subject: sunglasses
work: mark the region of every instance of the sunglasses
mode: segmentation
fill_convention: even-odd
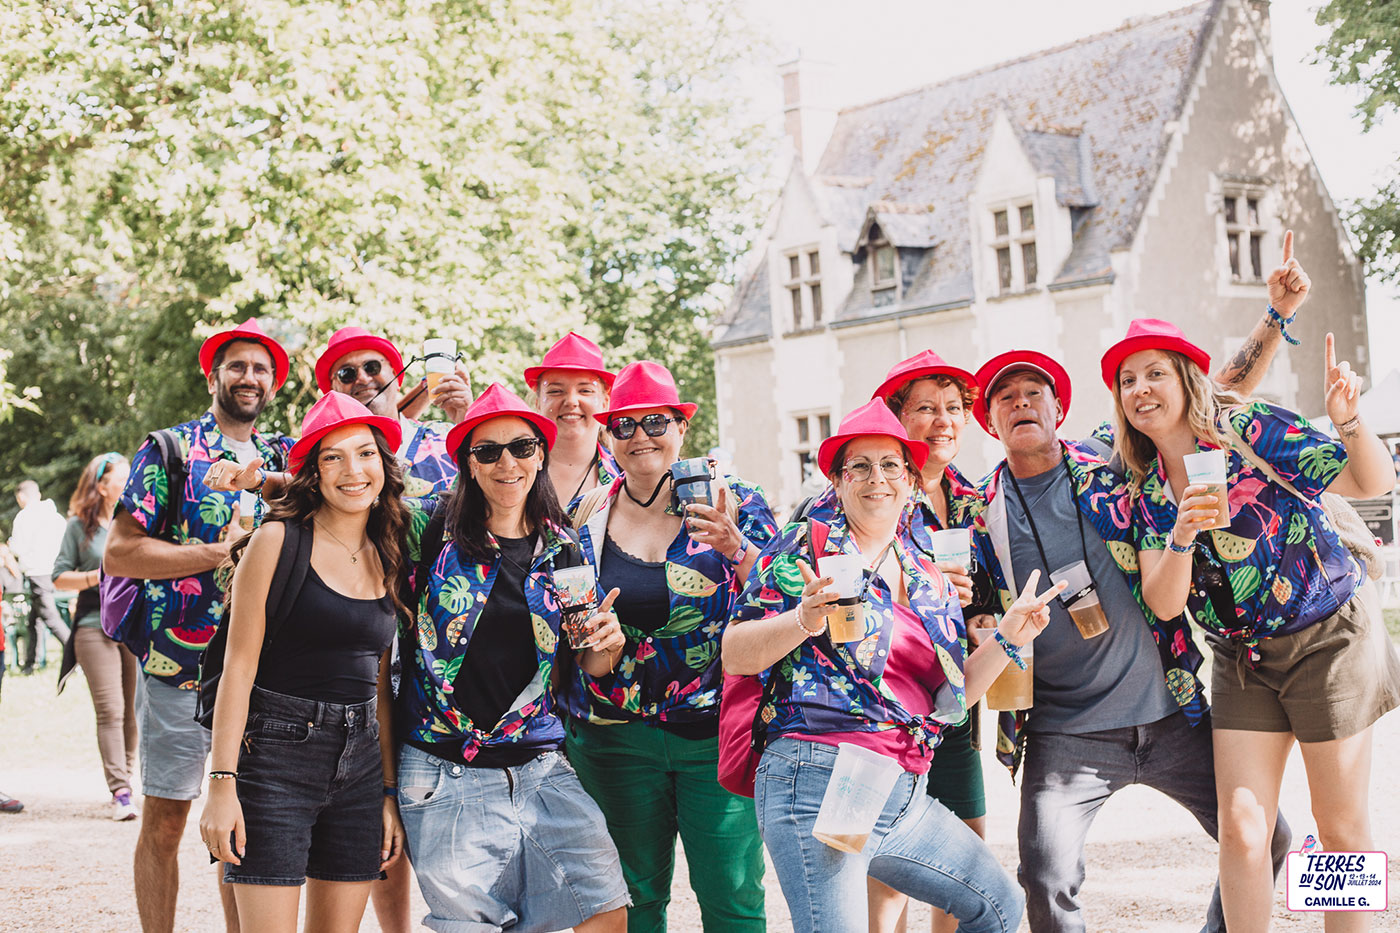
[[[359,365],[353,364],[347,364],[336,370],[335,375],[340,383],[348,385],[355,382],[361,368],[368,377],[372,378],[378,375],[385,366],[381,361],[371,359]]]
[[[508,451],[514,459],[521,460],[528,459],[534,455],[542,442],[539,438],[521,438],[505,444],[493,443],[484,443],[469,448],[469,454],[482,464],[489,464],[497,462],[500,458],[503,451]]]
[[[643,416],[640,420],[629,417],[619,417],[611,420],[607,426],[609,433],[618,440],[626,440],[632,438],[639,424],[648,437],[660,437],[666,433],[671,423],[679,423],[681,419],[674,419],[658,413],[653,413]]]

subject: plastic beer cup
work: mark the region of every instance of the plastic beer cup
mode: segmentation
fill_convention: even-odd
[[[1228,528],[1231,523],[1228,500],[1228,483],[1227,462],[1224,450],[1210,450],[1187,455],[1183,458],[1189,485],[1206,485],[1206,494],[1217,497],[1218,503],[1216,519],[1212,523],[1201,526],[1201,530],[1211,530]]]
[[[812,832],[814,837],[833,848],[850,853],[860,853],[883,810],[893,787],[904,769],[895,760],[849,743],[839,743],[837,758]]]

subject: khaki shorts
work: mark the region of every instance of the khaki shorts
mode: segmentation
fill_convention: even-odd
[[[1368,580],[1337,613],[1296,633],[1261,640],[1259,646],[1260,660],[1251,668],[1243,658],[1244,651],[1237,643],[1208,638],[1215,657],[1211,680],[1213,725],[1215,729],[1292,733],[1301,742],[1321,742],[1349,737],[1362,731],[1400,703],[1400,660],[1385,628],[1375,585]]]

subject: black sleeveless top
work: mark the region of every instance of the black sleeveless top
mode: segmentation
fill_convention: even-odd
[[[343,704],[363,703],[376,696],[379,659],[388,648],[395,633],[395,611],[388,595],[379,599],[360,599],[347,597],[330,588],[310,566],[293,607],[261,659],[255,683],[266,690],[316,701]]]

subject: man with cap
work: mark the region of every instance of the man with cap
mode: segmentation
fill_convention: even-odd
[[[405,365],[400,352],[392,341],[356,326],[346,326],[335,332],[315,364],[315,376],[320,392],[338,391],[353,396],[377,415],[398,419],[403,429],[403,440],[397,453],[405,472],[405,495],[418,497],[449,490],[456,476],[457,468],[446,448],[445,439],[451,423],[414,420],[400,410],[401,394]],[[455,424],[462,419],[472,400],[467,371],[457,362],[455,372],[445,374],[433,394],[432,402],[441,408]],[[425,382],[409,396],[427,399]]]
[[[221,474],[258,458],[280,470],[292,440],[255,431],[255,421],[288,376],[288,358],[283,348],[251,318],[237,327],[214,334],[203,343],[198,356],[213,404],[202,416],[169,429],[179,437],[188,473],[178,515],[171,516],[169,541],[154,534],[164,523],[170,492],[161,448],[149,437],[132,459],[130,479],[122,495],[104,555],[104,570],[112,575],[146,579],[145,604],[150,640],[137,690],[144,811],[134,859],[135,894],[142,927],[146,933],[173,931],[178,885],[178,850],[192,800],[200,795],[211,735],[194,720],[199,656],[220,621],[225,604],[213,571],[227,558],[230,543],[240,536],[237,494],[211,490]],[[231,892],[219,884],[228,930],[239,929]]]
[[[975,375],[980,391],[973,412],[984,429],[1002,441],[1007,457],[982,483],[983,507],[975,523],[978,555],[1002,593],[1003,605],[1033,570],[1057,578],[1068,565],[1083,561],[1108,622],[1108,631],[1083,636],[1065,607],[1082,593],[1067,593],[1051,606],[1051,623],[1036,640],[1033,709],[1016,713],[1009,759],[1014,770],[1025,753],[1018,837],[1020,856],[1019,878],[1027,894],[1027,915],[1033,933],[1085,930],[1078,894],[1085,875],[1083,851],[1086,834],[1099,808],[1116,790],[1133,783],[1154,787],[1183,805],[1213,838],[1217,837],[1217,806],[1208,708],[1195,672],[1202,661],[1184,617],[1161,621],[1141,601],[1141,583],[1128,515],[1128,488],[1124,477],[1110,466],[1101,449],[1084,442],[1062,441],[1056,433],[1069,408],[1072,387],[1062,365],[1042,353],[1027,350],[1006,352],[985,363]],[[1290,837],[1281,815],[1273,839],[1275,866],[1281,866]],[[1224,930],[1218,885],[1207,915],[1207,931]]]
[[[523,374],[526,384],[536,395],[536,409],[554,422],[558,433],[550,458],[549,477],[561,505],[566,507],[581,495],[601,485],[610,484],[621,472],[609,448],[602,443],[602,427],[593,417],[608,408],[615,375],[604,367],[600,346],[572,330],[552,346],[538,365],[527,368]]]

